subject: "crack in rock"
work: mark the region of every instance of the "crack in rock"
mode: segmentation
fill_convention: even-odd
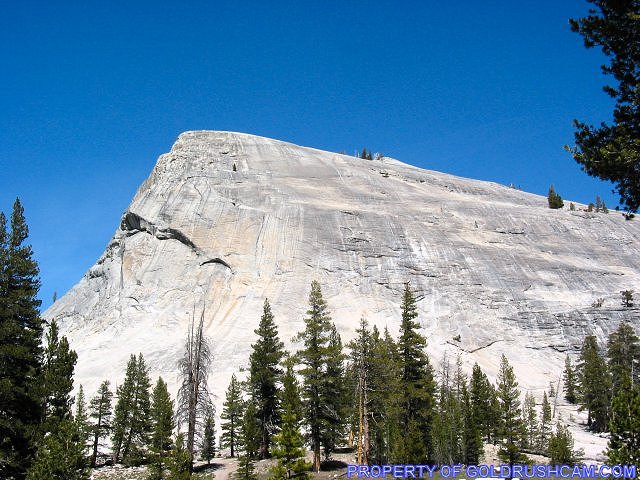
[[[227,262],[222,259],[218,257],[216,257],[205,261],[200,264],[200,266],[203,266],[207,264],[218,264],[222,265],[227,268],[232,272],[233,272],[232,268],[231,267]]]

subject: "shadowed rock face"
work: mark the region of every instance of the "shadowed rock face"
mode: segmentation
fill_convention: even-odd
[[[181,352],[188,321],[204,309],[208,333],[213,340],[215,359],[211,384],[220,404],[231,373],[246,364],[265,296],[271,303],[282,338],[293,351],[292,336],[302,329],[310,282],[318,279],[343,339],[351,338],[361,316],[395,334],[399,325],[399,306],[404,282],[410,282],[419,299],[420,321],[429,340],[429,355],[437,364],[447,350],[451,356],[462,352],[465,368],[477,361],[490,375],[495,375],[501,353],[506,353],[519,375],[522,387],[542,390],[561,373],[565,352],[575,352],[585,334],[595,333],[601,340],[625,318],[639,328],[638,310],[621,308],[620,290],[632,289],[640,293],[640,221],[626,221],[619,215],[548,209],[546,198],[497,185],[419,169],[388,158],[370,161],[238,133],[197,131],[182,133],[169,153],[161,156],[148,179],[142,184],[101,258],[69,292],[44,313],[46,318],[56,317],[78,353],[77,380],[91,393],[105,377],[120,382],[129,354],[143,352],[155,375],[161,374],[176,391],[175,363]],[[590,307],[597,298],[605,298],[602,308]]]

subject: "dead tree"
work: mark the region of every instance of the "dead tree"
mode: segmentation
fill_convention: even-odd
[[[181,384],[178,393],[178,403],[176,413],[179,424],[186,424],[187,430],[186,441],[191,463],[191,471],[193,466],[196,433],[201,430],[207,414],[213,408],[207,384],[208,376],[211,368],[212,358],[210,339],[204,335],[204,319],[205,315],[204,309],[196,326],[195,321],[195,311],[190,324],[183,356],[178,362]]]

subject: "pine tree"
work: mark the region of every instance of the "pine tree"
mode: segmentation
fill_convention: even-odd
[[[69,418],[64,418],[52,424],[51,430],[40,441],[35,459],[27,475],[27,480],[89,480],[89,473],[86,464],[84,439],[80,427],[77,422]]]
[[[126,464],[139,464],[143,458],[142,448],[149,443],[148,433],[151,429],[149,388],[150,384],[149,374],[143,357],[140,353],[137,357],[131,354],[123,384],[117,390],[118,400],[116,404],[112,442],[114,450],[114,458],[115,462],[121,461]]]
[[[349,402],[351,406],[351,436],[354,431],[358,432],[357,444],[358,448],[358,455],[357,460],[358,464],[369,464],[369,455],[371,447],[371,442],[369,424],[369,416],[374,417],[379,409],[371,410],[372,404],[369,398],[370,392],[376,400],[376,393],[372,393],[375,386],[373,367],[374,358],[373,353],[376,344],[380,342],[379,336],[377,332],[375,340],[370,332],[365,318],[361,318],[359,327],[356,331],[356,338],[346,346],[350,349],[350,363],[348,369],[348,392],[353,392]]]
[[[538,443],[538,450],[546,453],[548,450],[552,429],[551,425],[552,417],[551,405],[550,405],[546,391],[545,390],[543,397],[541,416],[539,424]]]
[[[214,411],[212,408],[205,418],[203,436],[201,446],[201,459],[207,461],[207,465],[210,465],[212,459],[215,455],[215,422]]]
[[[331,331],[331,322],[326,303],[322,296],[320,285],[317,281],[312,281],[309,299],[309,307],[305,320],[305,330],[297,335],[297,340],[303,340],[304,348],[296,354],[303,366],[300,372],[303,378],[303,386],[302,391],[305,409],[305,420],[313,454],[313,468],[317,473],[320,469],[320,450],[322,439],[326,424],[326,413],[323,406],[323,391],[325,387],[326,375],[327,352],[329,347],[329,338]]]
[[[152,463],[151,461],[149,480],[160,480],[164,478],[164,472],[167,454],[171,446],[171,438],[172,432],[175,426],[174,420],[173,403],[168,392],[166,384],[160,376],[153,390],[152,397],[153,401],[150,412],[150,417],[152,430],[151,435],[151,441]]]
[[[341,339],[336,327],[332,323],[329,335],[329,341],[326,352],[327,353],[324,379],[321,390],[322,406],[325,412],[324,417],[324,430],[321,434],[321,442],[326,460],[330,458],[331,454],[344,436],[344,420],[346,416],[346,386],[344,380],[344,355],[342,349]]]
[[[577,384],[576,373],[570,359],[568,354],[565,359],[565,366],[563,374],[563,381],[564,385],[565,399],[570,403],[575,404],[577,400]]]
[[[473,366],[470,384],[470,397],[471,405],[475,422],[480,430],[485,441],[490,442],[495,442],[499,418],[499,410],[497,407],[497,401],[495,389],[477,363]]]
[[[610,428],[611,433],[606,454],[611,465],[618,464],[636,465],[640,464],[640,385],[638,384],[632,387],[629,373],[623,372],[619,380],[619,385],[613,398]]]
[[[638,383],[640,379],[640,349],[639,338],[631,325],[627,321],[622,321],[616,331],[609,335],[607,346],[608,365],[614,391],[616,390],[621,377],[626,374],[631,378],[632,384]]]
[[[221,440],[221,444],[222,448],[229,448],[231,457],[235,457],[243,416],[243,403],[240,386],[234,374],[227,389],[221,417],[221,427],[222,431]]]
[[[373,346],[371,363],[372,367],[370,395],[369,394],[371,451],[370,458],[378,464],[390,462],[398,462],[402,456],[402,438],[404,434],[400,426],[403,402],[401,383],[402,367],[400,355],[397,345],[386,327],[381,338],[375,325],[372,331],[372,338]]]
[[[601,0],[589,0],[596,8],[591,9],[586,17],[570,20],[571,30],[582,35],[586,48],[601,47],[603,53],[610,58],[610,63],[601,67],[602,72],[613,77],[617,85],[604,87],[604,91],[615,100],[612,125],[602,123],[598,128],[578,121],[574,121],[576,147],[568,149],[587,174],[613,182],[620,197],[620,203],[631,211],[636,211],[640,206],[640,148],[637,141],[640,130],[640,119],[638,107],[640,103],[640,93],[638,87],[640,83],[640,55],[638,55],[638,17],[640,13],[640,6],[637,1]]]
[[[633,290],[623,290],[622,292],[621,290],[622,303],[623,307],[628,308],[630,308],[634,306],[633,299]]]
[[[39,437],[37,443],[37,455],[27,474],[27,480],[64,479],[80,480],[88,478],[87,463],[85,455],[87,434],[86,429],[86,413],[83,390],[79,390],[77,410],[77,418],[72,418],[70,393],[73,388],[73,374],[77,355],[71,350],[65,337],[58,339],[57,323],[53,320],[46,336],[45,363],[43,371],[41,388],[45,409]]]
[[[84,386],[80,385],[75,400],[75,408],[74,419],[80,431],[82,440],[86,450],[88,446],[88,439],[90,431],[90,427],[88,421],[88,416],[87,409],[83,387]]]
[[[34,450],[33,433],[42,419],[42,404],[40,387],[41,377],[42,350],[40,340],[42,333],[42,321],[39,316],[40,302],[37,298],[39,288],[38,269],[31,247],[26,244],[28,230],[22,205],[16,198],[11,219],[11,230],[7,232],[5,215],[0,212],[0,460],[0,478],[22,478],[33,458]]]
[[[567,427],[558,422],[556,428],[556,432],[550,437],[549,442],[548,454],[550,458],[550,464],[555,465],[575,465],[580,459],[582,452],[574,450],[574,441],[572,436]]]
[[[498,397],[500,404],[500,429],[501,447],[499,451],[499,455],[502,460],[512,465],[518,461],[521,457],[518,448],[518,439],[520,438],[522,429],[522,422],[519,413],[520,405],[518,385],[513,369],[506,358],[503,353],[501,360],[498,376],[497,389]]]
[[[439,398],[436,407],[436,412],[431,433],[433,452],[432,457],[436,464],[446,464],[451,465],[462,461],[463,440],[462,436],[464,428],[458,389],[451,377],[449,360],[445,357],[442,364]]]
[[[110,384],[108,380],[102,382],[96,395],[91,400],[89,408],[91,421],[90,428],[93,440],[92,443],[92,452],[90,460],[90,466],[95,467],[96,465],[98,450],[100,446],[100,440],[106,437],[110,431],[112,426],[111,422],[112,412],[112,399],[113,395],[109,388]]]
[[[550,209],[559,209],[563,208],[564,204],[561,197],[555,190],[554,185],[550,185],[548,193],[548,205]]]
[[[536,404],[534,396],[530,393],[526,392],[522,408],[523,437],[521,444],[523,449],[532,449],[536,448],[538,433],[539,431],[537,419]]]
[[[71,409],[72,399],[70,394],[73,389],[73,373],[77,359],[77,354],[70,347],[66,337],[59,338],[59,330],[55,318],[51,323],[45,338],[46,342],[44,353],[44,360],[42,380],[42,387],[45,410],[45,431],[53,427],[52,423],[71,417]]]
[[[400,418],[400,427],[406,434],[400,446],[402,461],[409,463],[423,463],[432,454],[430,441],[433,418],[434,399],[435,387],[432,369],[425,351],[426,347],[426,339],[418,332],[419,326],[415,319],[418,315],[414,296],[408,284],[405,284],[401,309],[402,315],[398,348],[400,357],[402,390],[402,400]]]
[[[169,475],[167,478],[171,480],[187,480],[191,479],[191,473],[192,463],[190,454],[185,445],[184,435],[181,433],[177,435],[174,443],[175,447],[173,450],[168,462],[169,470]]]
[[[463,454],[462,463],[466,465],[478,465],[483,454],[482,434],[478,420],[474,413],[468,388],[465,381],[462,387],[461,397],[462,401],[462,410],[464,427],[463,434]]]
[[[250,365],[249,370],[248,386],[251,398],[257,409],[257,417],[260,428],[260,458],[268,458],[270,454],[271,437],[276,431],[279,424],[278,386],[281,380],[282,372],[279,365],[284,355],[284,344],[279,340],[277,330],[269,302],[265,299],[262,316],[258,328],[255,332],[259,340],[253,345],[249,361]]]
[[[306,480],[311,477],[305,472],[311,467],[305,460],[304,442],[300,430],[300,426],[302,418],[302,406],[300,400],[300,389],[293,370],[293,363],[292,359],[285,360],[286,370],[283,380],[282,399],[282,427],[280,431],[274,438],[275,447],[272,455],[278,459],[278,463],[271,471],[273,480],[284,480],[294,476],[302,480]]]
[[[605,431],[608,427],[611,384],[611,379],[605,362],[599,352],[595,336],[590,335],[585,338],[581,351],[578,367],[580,409],[588,411],[588,418],[587,423],[590,429],[597,432]]]
[[[256,480],[254,460],[256,458],[260,444],[260,429],[256,417],[257,409],[253,403],[249,401],[245,407],[245,411],[243,417],[237,444],[239,453],[238,468],[235,474],[235,478],[239,480]]]

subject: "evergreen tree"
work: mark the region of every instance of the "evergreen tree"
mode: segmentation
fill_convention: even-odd
[[[75,401],[76,407],[74,417],[74,419],[80,431],[82,440],[86,450],[88,446],[88,439],[90,431],[90,427],[88,421],[88,417],[86,404],[84,392],[82,385],[80,385],[76,397]]]
[[[171,438],[172,432],[175,426],[174,421],[173,403],[168,392],[166,384],[160,376],[153,390],[152,397],[153,401],[150,412],[150,417],[152,430],[151,435],[151,445],[152,459],[149,478],[150,480],[163,479],[167,453],[171,446]]]
[[[611,385],[611,379],[605,362],[599,352],[595,336],[590,335],[585,338],[581,351],[578,366],[580,409],[588,411],[588,419],[587,423],[590,429],[600,433],[608,428]]]
[[[175,447],[173,450],[168,462],[169,470],[169,475],[167,478],[171,480],[187,480],[191,479],[191,471],[192,465],[191,456],[185,445],[184,435],[180,433],[176,437],[175,442]]]
[[[31,462],[34,452],[33,434],[42,418],[41,376],[42,350],[40,342],[42,331],[42,321],[39,316],[40,301],[36,298],[39,288],[38,269],[31,247],[26,244],[28,230],[22,205],[16,198],[11,218],[11,230],[7,232],[5,215],[0,212],[0,460],[0,478],[22,478]]]
[[[213,409],[210,409],[210,411],[205,418],[201,449],[201,459],[207,461],[207,465],[210,465],[212,459],[215,455],[215,418]]]
[[[612,402],[612,410],[610,426],[611,433],[608,445],[607,456],[611,465],[617,464],[640,465],[640,384],[632,387],[629,373],[623,372],[619,380],[619,384]]]
[[[563,208],[564,204],[561,197],[555,190],[554,185],[550,185],[548,193],[548,205],[550,209],[559,209]]]
[[[51,430],[40,441],[35,459],[27,475],[27,480],[89,480],[89,473],[86,464],[84,439],[80,427],[76,421],[65,417],[52,424]]]
[[[499,421],[499,411],[496,392],[494,387],[476,362],[472,370],[472,374],[470,382],[470,395],[471,405],[475,422],[478,426],[485,441],[495,443]]]
[[[513,369],[503,353],[501,360],[500,366],[498,374],[497,391],[500,406],[500,429],[501,447],[499,451],[499,455],[502,460],[512,465],[518,461],[521,457],[518,448],[518,440],[521,436],[522,424],[519,413],[520,405],[518,385]]]
[[[436,464],[446,464],[451,465],[462,461],[463,453],[463,436],[464,428],[460,396],[461,390],[455,385],[461,381],[452,381],[449,362],[446,357],[442,363],[440,390],[431,435],[433,450],[432,457]]]
[[[346,401],[346,386],[344,380],[344,355],[342,349],[341,339],[336,327],[332,323],[329,335],[324,379],[321,390],[322,407],[325,412],[324,416],[325,424],[321,437],[321,441],[324,451],[325,458],[329,459],[336,446],[344,436],[344,429],[347,406]]]
[[[539,426],[539,430],[538,447],[539,451],[546,452],[548,451],[549,443],[552,431],[551,425],[552,415],[551,406],[546,392],[545,390],[543,397],[541,416]]]
[[[466,465],[478,465],[483,454],[482,434],[480,429],[480,425],[474,412],[469,391],[465,382],[462,386],[462,408],[464,428],[463,433],[463,454],[462,463]]]
[[[317,473],[320,469],[320,449],[323,436],[325,432],[327,413],[323,405],[325,388],[327,380],[326,374],[327,360],[331,330],[331,321],[327,309],[326,303],[322,296],[320,285],[317,281],[312,281],[309,299],[309,307],[305,320],[305,330],[297,335],[297,339],[303,341],[304,346],[302,350],[298,351],[297,356],[304,367],[300,371],[303,378],[303,387],[302,391],[304,402],[305,418],[313,454],[313,468]]]
[[[53,427],[52,423],[71,417],[71,409],[72,399],[70,394],[73,389],[73,373],[77,359],[77,354],[70,348],[66,337],[59,338],[59,331],[56,321],[52,320],[45,338],[46,342],[44,353],[44,359],[42,387],[45,410],[45,431]]]
[[[257,417],[257,407],[249,400],[244,404],[242,422],[240,429],[239,443],[238,444],[241,451],[252,459],[256,459],[258,456],[260,445],[260,426]]]
[[[576,373],[570,359],[568,354],[565,359],[565,366],[563,374],[564,389],[565,395],[565,399],[570,403],[575,404],[577,400],[577,384]]]
[[[613,113],[613,123],[609,125],[603,123],[597,128],[575,120],[575,147],[569,150],[587,174],[613,182],[620,197],[620,203],[630,211],[636,211],[640,206],[640,148],[637,141],[640,136],[640,92],[638,88],[640,81],[640,63],[638,25],[638,17],[640,13],[640,4],[634,0],[587,0],[597,8],[590,9],[586,17],[570,20],[571,30],[583,36],[585,48],[600,47],[605,55],[610,58],[610,63],[601,67],[602,72],[613,77],[617,85],[604,87],[605,92],[616,101]]]
[[[257,409],[253,403],[249,401],[246,406],[240,431],[237,444],[239,455],[239,464],[235,476],[239,480],[256,480],[254,460],[260,447],[260,428],[256,418]]]
[[[402,315],[398,348],[400,359],[402,388],[401,392],[402,398],[400,417],[400,426],[405,435],[401,440],[400,450],[401,454],[401,460],[407,463],[423,463],[431,457],[431,431],[433,416],[435,386],[433,378],[433,372],[426,353],[426,339],[418,332],[419,326],[415,319],[418,315],[414,296],[408,284],[405,284],[401,309]]]
[[[92,420],[90,424],[90,430],[92,434],[92,452],[90,460],[90,466],[95,467],[96,465],[98,450],[100,446],[100,441],[108,435],[112,426],[111,422],[112,412],[112,393],[109,388],[110,384],[108,380],[102,382],[96,395],[91,400],[89,407],[90,417]]]
[[[372,332],[372,341],[373,345],[371,365],[372,369],[369,398],[371,438],[371,449],[370,458],[377,464],[400,461],[402,454],[402,438],[404,434],[400,427],[400,419],[403,403],[401,383],[401,360],[397,345],[385,327],[382,338],[374,325]]]
[[[536,448],[538,437],[539,428],[538,427],[536,405],[534,396],[528,392],[525,396],[522,408],[523,437],[521,444],[523,449],[532,449]]]
[[[607,348],[608,365],[611,375],[612,385],[615,392],[621,377],[626,374],[631,378],[632,384],[638,383],[640,376],[640,348],[639,339],[631,325],[627,321],[622,321],[616,331],[610,334],[608,339]]]
[[[622,290],[621,293],[622,299],[622,303],[623,307],[628,308],[629,308],[633,307],[634,303],[633,302],[633,290]]]
[[[556,432],[550,437],[549,442],[548,454],[552,465],[575,465],[580,459],[582,452],[574,450],[574,441],[572,436],[567,427],[558,422],[556,428]]]
[[[399,362],[395,343],[386,330],[383,339],[375,326],[370,331],[367,321],[362,317],[360,326],[356,331],[356,339],[347,345],[351,352],[349,372],[350,382],[348,389],[352,394],[350,401],[351,406],[352,432],[357,432],[358,463],[363,464],[384,464],[390,457],[390,446],[394,443],[391,438],[399,429],[397,428],[399,397]]]
[[[140,353],[138,357],[131,355],[127,368],[124,382],[117,390],[118,400],[116,404],[112,439],[115,462],[121,461],[126,464],[139,464],[143,458],[142,448],[149,444],[149,433],[151,429],[149,388],[150,384],[149,374],[143,357]]]
[[[260,458],[268,458],[270,454],[271,437],[276,431],[279,424],[278,386],[281,380],[282,372],[279,365],[284,355],[284,345],[279,339],[277,330],[269,302],[265,299],[262,316],[258,328],[255,332],[258,336],[258,341],[253,345],[249,361],[250,365],[248,383],[249,391],[252,401],[256,406],[260,432]]]
[[[234,374],[227,389],[221,417],[221,427],[222,431],[221,440],[221,444],[222,448],[229,448],[231,457],[235,457],[243,416],[243,403],[240,385]]]
[[[311,467],[305,460],[305,453],[303,437],[300,432],[300,428],[302,417],[302,407],[300,399],[300,389],[293,370],[293,359],[286,359],[286,370],[283,380],[283,387],[281,395],[282,403],[282,427],[280,431],[274,438],[275,447],[273,453],[274,457],[278,459],[278,463],[271,471],[273,480],[284,480],[294,476],[302,480],[306,480],[311,477],[305,472]]]
[[[73,387],[73,378],[74,368],[77,357],[76,353],[70,349],[66,337],[58,338],[57,322],[53,321],[46,336],[45,363],[43,371],[41,388],[45,409],[39,437],[37,443],[37,455],[27,474],[27,480],[64,479],[80,480],[88,478],[87,464],[85,455],[87,435],[86,426],[86,412],[83,389],[79,390],[76,419],[72,418],[70,393]]]

